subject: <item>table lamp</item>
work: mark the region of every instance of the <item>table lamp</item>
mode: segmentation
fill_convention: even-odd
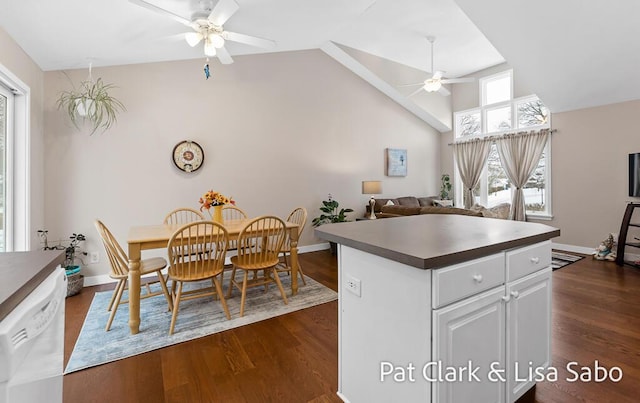
[[[376,219],[374,210],[375,204],[374,194],[381,194],[382,192],[381,181],[362,181],[362,194],[372,195],[370,201],[369,199],[369,203],[370,209],[368,219]]]

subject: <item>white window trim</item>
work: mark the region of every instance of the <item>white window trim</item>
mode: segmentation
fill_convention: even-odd
[[[7,142],[7,173],[11,172],[11,175],[7,175],[7,191],[6,222],[6,251],[29,251],[31,246],[30,235],[31,217],[30,180],[31,176],[30,165],[30,88],[1,63],[0,65],[0,83],[9,88],[14,95],[13,126],[12,133],[8,131]]]
[[[479,79],[480,90],[479,99],[479,106],[484,107],[491,105],[497,104],[499,103],[486,104],[485,101],[486,83],[501,78],[508,76],[510,80],[510,96],[508,101],[501,101],[500,103],[505,102],[509,102],[513,100],[514,89],[513,80],[513,69],[508,70],[504,71],[487,76],[483,77]]]
[[[513,98],[513,70],[508,70],[478,79],[479,81],[480,92],[479,99],[479,107],[454,112],[454,142],[461,141],[465,141],[516,132],[525,131],[537,130],[551,127],[551,122],[552,116],[550,115],[546,124],[521,128],[513,127],[518,125],[518,114],[516,105],[520,103],[540,98],[535,94]],[[485,105],[484,102],[485,83],[508,75],[510,78],[510,100]],[[501,108],[506,106],[511,106],[511,124],[512,128],[500,131],[487,133],[487,122],[486,115],[487,111]],[[547,207],[545,213],[527,213],[527,217],[531,219],[542,220],[550,220],[553,218],[552,211],[552,198],[550,192],[552,184],[551,171],[551,158],[547,158],[545,162],[545,189],[547,189],[545,196],[545,204]],[[481,126],[481,134],[469,136],[459,137],[460,128],[458,122],[458,116],[471,114],[480,112]],[[462,186],[458,171],[457,165],[454,158],[454,196],[456,205],[462,205]],[[486,203],[488,190],[485,178],[487,177],[487,165],[485,163],[481,180],[480,193],[478,197]],[[549,141],[545,147],[545,152],[547,156],[551,156],[551,141]]]

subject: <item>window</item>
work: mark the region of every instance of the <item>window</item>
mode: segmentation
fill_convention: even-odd
[[[9,128],[11,124],[13,94],[5,87],[0,84],[0,252],[7,252],[6,243],[6,194],[6,180],[7,176],[6,155],[7,145],[6,141],[8,136]]]
[[[5,251],[23,251],[30,250],[30,213],[31,205],[29,196],[30,168],[29,152],[30,136],[29,126],[30,120],[30,88],[17,77],[0,64],[0,214],[0,250]]]
[[[454,113],[454,125],[455,141],[462,141],[472,137],[481,138],[486,136],[521,130],[532,130],[550,127],[550,112],[536,95],[513,99],[513,87],[512,70],[479,79],[480,107]],[[502,167],[496,146],[492,145],[480,182],[475,191],[476,203],[489,207],[511,201],[511,185]],[[528,215],[542,217],[551,215],[550,202],[550,143],[548,143],[536,168],[524,188],[526,211]],[[457,174],[453,181],[456,188],[456,203],[462,205],[462,186]]]

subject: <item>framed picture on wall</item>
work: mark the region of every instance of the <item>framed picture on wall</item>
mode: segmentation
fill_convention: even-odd
[[[398,149],[386,148],[386,176],[407,176],[407,149]]]

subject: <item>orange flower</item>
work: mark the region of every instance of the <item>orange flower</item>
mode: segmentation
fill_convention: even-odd
[[[201,205],[200,209],[201,211],[205,209],[208,210],[213,206],[225,205],[226,204],[231,204],[235,205],[235,201],[231,197],[227,197],[218,192],[214,192],[213,190],[209,190],[198,200]]]

